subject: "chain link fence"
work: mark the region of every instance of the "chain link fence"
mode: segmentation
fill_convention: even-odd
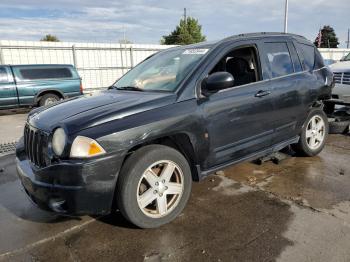
[[[0,64],[73,64],[77,69],[82,78],[84,89],[86,92],[108,87],[129,70],[147,57],[159,51],[173,46],[157,45],[133,44],[108,44],[86,43],[25,41],[10,41],[0,40]],[[321,48],[320,51],[324,58],[338,61],[345,55],[350,52],[350,49],[335,49]]]
[[[108,87],[129,70],[143,60],[154,53],[173,46],[157,45],[127,44],[104,44],[82,43],[48,42],[14,41],[0,41],[0,64],[71,64],[75,66],[82,78],[84,89],[89,91]]]
[[[324,59],[328,59],[336,61],[340,61],[339,60],[350,52],[350,49],[336,48],[321,48],[317,49],[319,50]]]

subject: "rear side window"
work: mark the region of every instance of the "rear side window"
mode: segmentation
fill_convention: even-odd
[[[325,66],[323,58],[319,51],[316,48],[314,49],[315,53],[315,58],[314,69],[319,69]]]
[[[315,57],[315,51],[314,46],[300,43],[296,42],[296,44],[299,54],[301,54],[301,60],[304,67],[304,69],[309,71],[314,69]]]
[[[7,71],[4,67],[0,67],[0,83],[7,83],[8,81],[8,76]]]
[[[278,77],[290,74],[294,72],[293,65],[289,51],[286,43],[265,43],[266,50],[266,54],[268,59],[269,64],[271,73],[272,74],[272,78]]]
[[[31,80],[42,79],[48,79],[67,78],[71,78],[72,74],[69,68],[32,68],[28,69],[20,69],[20,73],[21,73],[23,79]]]

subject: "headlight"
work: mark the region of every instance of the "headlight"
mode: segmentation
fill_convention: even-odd
[[[53,150],[56,155],[61,156],[63,152],[66,145],[67,139],[65,132],[63,128],[57,128],[54,133],[53,135],[52,142],[52,146]]]
[[[96,141],[90,138],[82,136],[77,136],[73,142],[70,153],[70,157],[77,158],[86,158],[96,156],[103,154],[107,153],[106,152]]]

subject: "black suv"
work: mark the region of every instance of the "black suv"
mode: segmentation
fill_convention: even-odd
[[[322,100],[330,98],[334,75],[324,66],[322,57],[312,43],[301,36],[277,33],[260,33],[234,36],[219,41],[171,48],[153,55],[131,70],[107,90],[91,96],[75,98],[42,108],[35,109],[29,114],[24,133],[24,137],[18,144],[16,153],[18,173],[27,194],[39,207],[65,214],[106,214],[118,209],[130,221],[141,228],[153,228],[169,222],[181,213],[190,195],[192,182],[235,163],[260,158],[291,145],[297,153],[313,157],[323,149],[328,130],[327,118],[322,110]]]

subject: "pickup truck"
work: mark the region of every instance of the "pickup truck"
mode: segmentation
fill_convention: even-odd
[[[18,142],[16,152],[18,174],[27,195],[41,208],[64,214],[107,214],[118,209],[132,223],[142,228],[153,228],[170,222],[182,212],[190,196],[192,183],[230,165],[267,156],[290,145],[299,154],[305,156],[315,156],[323,150],[328,132],[328,121],[323,109],[323,100],[330,98],[333,84],[333,73],[324,64],[321,55],[311,42],[301,36],[281,33],[260,33],[233,36],[217,42],[201,43],[167,49],[151,56],[132,69],[107,90],[88,97],[75,98],[46,107],[34,109],[29,115],[24,130],[24,137]]]
[[[0,65],[0,109],[6,109],[18,107],[22,107],[45,106],[66,98],[83,95],[83,92],[81,80],[75,68],[71,65]]]
[[[332,99],[328,102],[333,102],[333,104],[350,105],[350,53],[345,56],[338,62],[331,65],[330,64],[330,69],[331,69],[334,75],[335,81],[335,86],[332,92]],[[334,109],[334,105],[333,108],[331,109]]]

